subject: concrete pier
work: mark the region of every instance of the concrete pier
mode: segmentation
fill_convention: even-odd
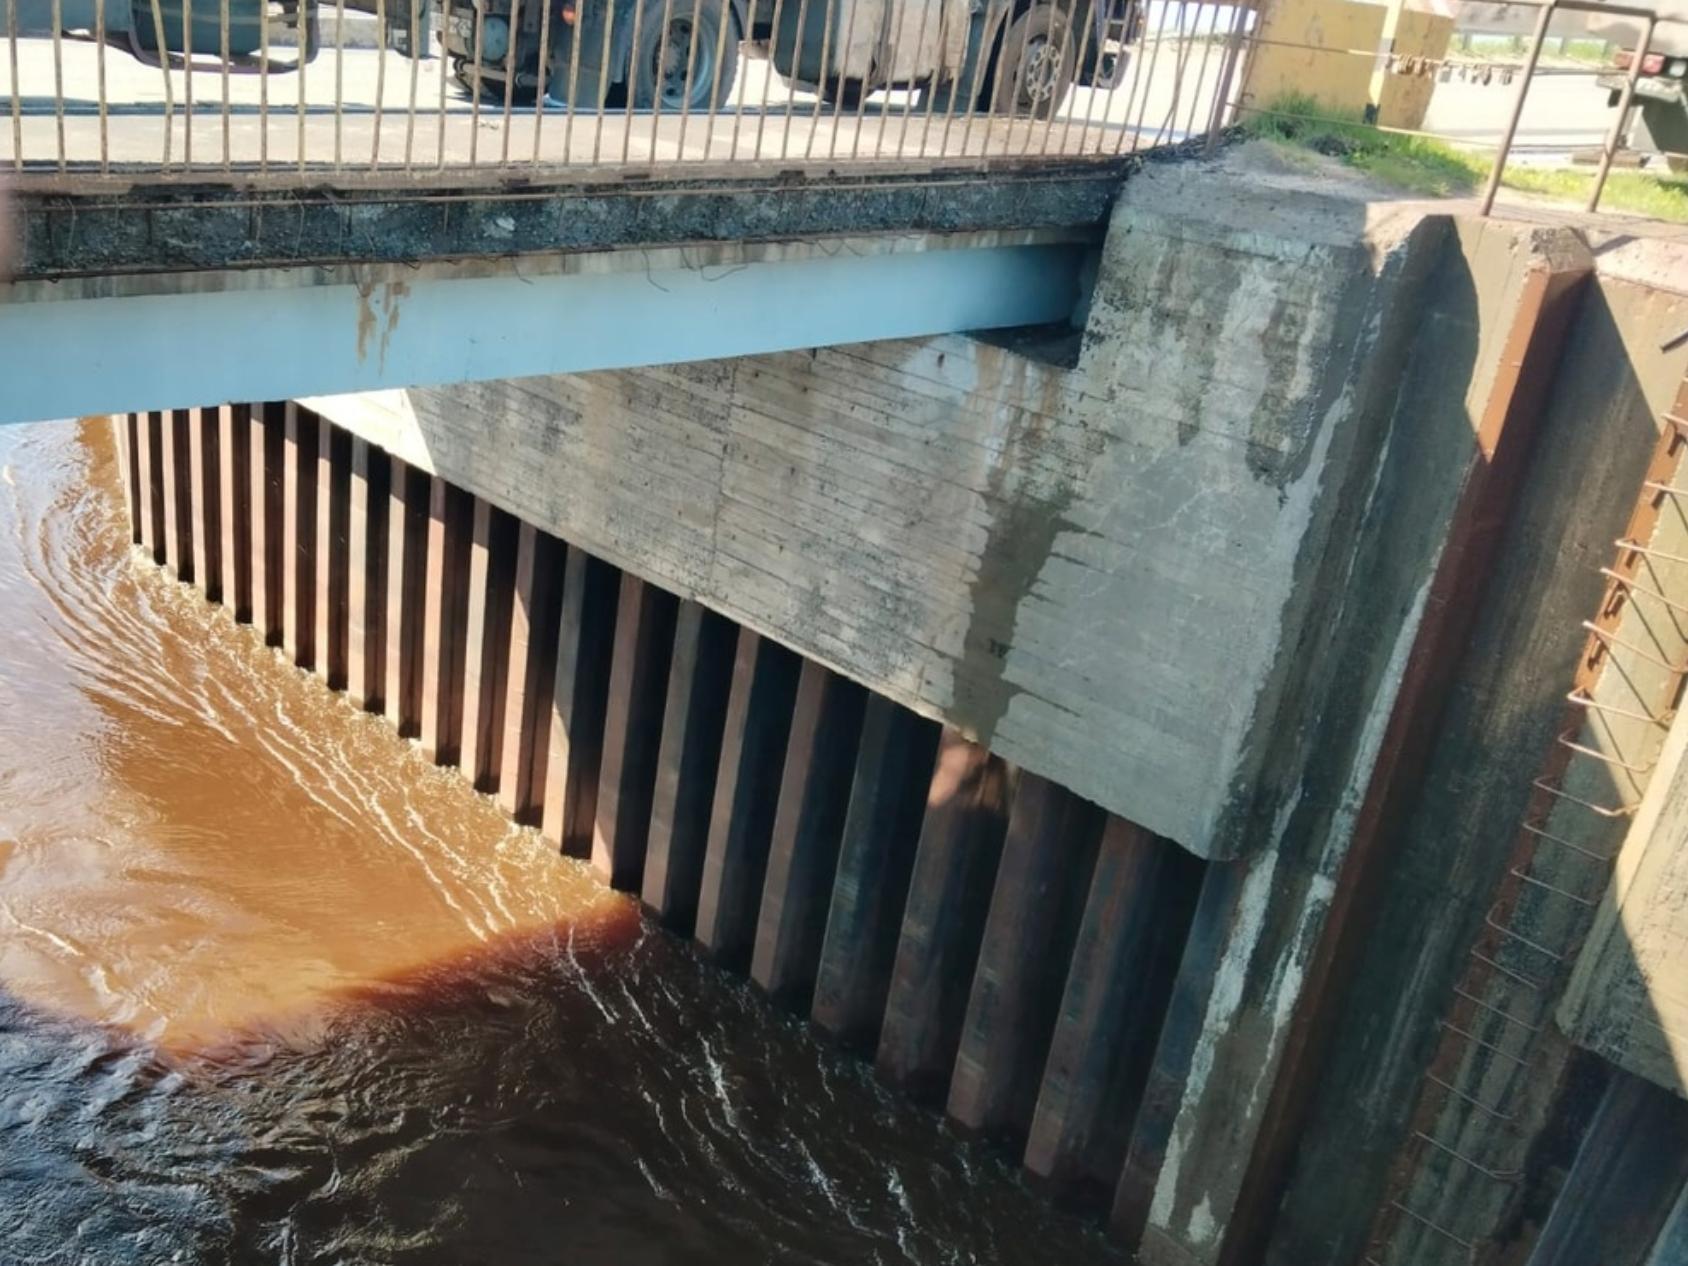
[[[748,968],[756,934],[757,907],[762,893],[801,662],[792,652],[749,631],[741,629],[723,729],[720,760],[698,901],[695,935],[700,946],[722,965],[740,971]]]
[[[155,411],[135,416],[139,439],[134,458],[137,464],[134,480],[139,491],[139,520],[138,540],[146,554],[155,562],[162,562],[164,546],[164,509],[160,463],[162,459],[163,433],[161,415]]]
[[[1105,819],[1100,809],[1039,777],[1022,773],[1018,779],[963,1026],[947,1103],[947,1114],[965,1129],[1016,1147],[1024,1146],[1036,1099]]]
[[[114,429],[130,542],[136,545],[141,543],[143,509],[140,483],[141,459],[137,452],[140,443],[139,420],[135,413],[126,413],[119,418]]]
[[[1026,1169],[1050,1184],[1064,1199],[1086,1207],[1105,1208],[1111,1203],[1128,1144],[1129,1125],[1138,1115],[1166,1006],[1200,886],[1205,863],[1117,817],[1109,820],[1102,834],[1043,1069],[1025,1152]]]
[[[545,726],[551,702],[543,696],[554,668],[563,556],[562,543],[523,524],[518,534],[511,619],[498,798],[504,809],[519,821],[533,822],[541,808],[548,740]]]
[[[580,550],[570,549],[566,560],[558,618],[549,711],[544,720],[547,747],[540,826],[544,836],[568,855],[583,858],[591,855],[595,824],[619,580],[617,570]]]
[[[318,429],[316,510],[317,520],[318,561],[314,604],[316,669],[332,690],[345,690],[348,678],[349,619],[351,559],[350,548],[351,436],[323,420]]]
[[[253,620],[267,644],[280,645],[283,633],[284,565],[287,556],[283,533],[283,490],[282,475],[285,447],[284,422],[287,407],[279,402],[252,406],[250,455],[253,591]]]
[[[899,940],[875,1064],[879,1076],[919,1100],[941,1104],[947,1092],[1003,845],[1015,772],[1000,759],[949,729],[940,741]]]
[[[777,1001],[800,1011],[807,1010],[813,994],[861,734],[867,692],[811,660],[803,665],[796,696],[760,906],[750,972],[751,979]]]
[[[847,1047],[870,1054],[878,1044],[939,736],[937,726],[876,695],[867,701],[815,987],[812,1018],[820,1029]]]
[[[637,893],[642,890],[655,792],[669,674],[673,654],[679,603],[676,597],[625,572],[620,579],[605,714],[605,728],[590,856],[594,871],[613,888]]]
[[[250,455],[250,410],[245,406],[223,406],[216,409],[217,445],[217,475],[221,513],[219,546],[221,566],[219,600],[232,611],[239,620],[250,621],[252,606],[252,547]]]
[[[385,570],[385,631],[383,703],[385,715],[401,735],[411,738],[419,733],[421,709],[421,668],[425,603],[429,476],[394,458],[388,482],[387,555]]]
[[[482,498],[474,498],[468,571],[464,661],[463,724],[460,765],[472,785],[483,792],[497,792],[501,773],[518,529],[514,520]]]
[[[436,475],[429,478],[427,531],[423,607],[419,739],[423,752],[437,764],[459,765],[462,739],[468,607],[469,557],[472,526],[472,498]]]
[[[642,904],[667,926],[688,935],[694,929],[722,744],[724,716],[732,682],[737,629],[730,622],[692,601],[681,603],[677,618],[642,887]]]
[[[348,497],[347,692],[356,707],[376,711],[382,708],[385,696],[386,592],[387,535],[390,496],[388,483],[391,467],[385,455],[363,440],[354,438],[351,446]]]
[[[283,649],[297,666],[309,669],[316,666],[315,609],[317,594],[318,544],[316,507],[318,486],[318,426],[316,416],[289,402],[284,408],[283,515],[281,529],[285,561],[283,571]]]
[[[190,582],[194,579],[193,560],[193,502],[188,411],[176,409],[160,415],[163,440],[158,455],[160,496],[162,500],[162,552],[166,569],[179,580]]]
[[[219,429],[215,410],[196,409],[189,411],[189,452],[194,515],[192,551],[194,580],[210,602],[220,602],[222,598],[223,509],[218,464]]]

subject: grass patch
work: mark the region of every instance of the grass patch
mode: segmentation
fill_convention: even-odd
[[[1527,36],[1455,31],[1447,53],[1455,60],[1478,61],[1521,65],[1527,56],[1529,40]],[[1567,36],[1548,36],[1543,43],[1542,60],[1543,64],[1569,64],[1583,66],[1597,66],[1609,64],[1612,58],[1613,45],[1602,39]]]
[[[1461,149],[1439,141],[1385,132],[1365,123],[1360,115],[1333,110],[1307,95],[1291,94],[1273,100],[1266,108],[1247,115],[1243,129],[1255,138],[1330,156],[1390,187],[1430,197],[1464,196],[1479,191],[1487,179],[1491,160],[1489,153]],[[1622,211],[1676,223],[1688,223],[1688,178],[1621,170],[1610,173],[1601,201],[1602,210]],[[1511,163],[1503,178],[1503,187],[1580,207],[1586,200],[1595,175],[1591,169],[1534,167]]]

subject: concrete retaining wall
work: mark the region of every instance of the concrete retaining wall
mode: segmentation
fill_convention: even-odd
[[[444,473],[515,513],[767,634],[1205,857],[1235,856],[1263,843],[1253,800],[1290,677],[1282,651],[1300,642],[1307,612],[1302,577],[1321,560],[1339,497],[1369,471],[1395,386],[1400,338],[1427,255],[1419,216],[1286,186],[1263,198],[1227,192],[1225,167],[1146,170],[1127,184],[1107,239],[1077,368],[1062,371],[962,338],[865,345],[668,369],[531,380],[312,403],[419,467]]]
[[[1585,550],[1628,510],[1639,465],[1624,441],[1655,384],[1581,429],[1570,413],[1599,394],[1613,356],[1668,339],[1679,310],[1658,300],[1612,337],[1587,298],[1637,281],[1595,282],[1595,265],[1648,252],[1566,228],[1435,215],[1260,165],[1247,155],[1137,174],[1117,203],[1074,369],[960,338],[877,344],[688,366],[309,402],[358,437],[686,603],[691,666],[669,680],[665,714],[686,738],[722,709],[738,736],[712,863],[702,841],[654,809],[646,901],[737,967],[763,959],[771,992],[790,992],[773,962],[816,955],[813,1016],[841,1040],[874,1050],[881,1074],[986,1135],[1011,1138],[1031,1168],[1110,1210],[1113,1230],[1150,1265],[1353,1259],[1378,1206],[1441,1175],[1397,1161],[1446,998],[1503,856],[1474,833],[1515,805],[1576,637],[1529,621],[1580,609],[1587,584],[1559,575],[1565,547]],[[750,807],[775,800],[766,753],[786,754],[778,809],[793,842],[852,810],[828,846],[741,866],[730,841],[773,830]],[[864,735],[847,794],[813,754],[844,731]],[[667,803],[686,805],[723,753],[675,760]],[[986,1022],[996,988],[1011,988],[1035,1043]],[[1448,1189],[1493,1236],[1512,1198]],[[923,810],[900,771],[932,761],[944,794]],[[1556,1119],[1565,1058],[1539,1088],[1530,1131]],[[823,946],[808,933],[827,872],[834,878]],[[735,664],[708,630],[721,620],[742,626]],[[1062,1005],[1052,1022],[1036,985],[1064,975]],[[1208,861],[1198,872],[1170,863],[1158,836]],[[1363,1161],[1348,1153],[1356,1113],[1372,1133]],[[1416,1261],[1428,1233],[1410,1226],[1397,1261]],[[1683,356],[1654,353],[1642,382]]]

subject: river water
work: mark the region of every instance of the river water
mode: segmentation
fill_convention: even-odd
[[[1051,1210],[1005,1165],[953,1139],[940,1121],[884,1094],[865,1070],[641,920],[635,905],[506,820],[453,771],[441,770],[129,549],[110,426],[102,420],[0,429],[0,1264],[271,1263],[1084,1263],[1116,1260],[1090,1228]]]

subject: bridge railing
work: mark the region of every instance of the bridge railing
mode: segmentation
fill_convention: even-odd
[[[611,167],[663,168],[729,162],[827,164],[1113,155],[1206,135],[1226,123],[1256,13],[1244,5],[1146,0],[643,0],[4,0],[0,164],[31,184],[64,174],[175,182],[234,172],[325,182],[325,177]]]
[[[1281,116],[1323,124],[1317,99],[1335,81],[1375,85],[1388,75],[1447,78],[1452,58],[1397,54],[1392,35],[1350,48],[1318,22],[1278,20],[1271,0],[459,0],[1,0],[0,166],[17,184],[198,182],[226,175],[281,184],[349,186],[367,178],[442,183],[473,174],[536,180],[590,169],[645,174],[732,163],[784,166],[961,166],[1097,158],[1211,138],[1224,128]],[[1600,169],[1589,204],[1593,208],[1625,134],[1659,13],[1597,0],[1502,0],[1536,18],[1509,100],[1496,102],[1485,132],[1450,136],[1385,126],[1380,133],[1448,140],[1493,162],[1486,211],[1513,148],[1530,85],[1564,70],[1539,65],[1554,16],[1574,10],[1630,19],[1640,45],[1628,62],[1580,73],[1623,85],[1608,95],[1591,84],[1576,114],[1592,126]],[[1287,107],[1269,85],[1307,86]]]

